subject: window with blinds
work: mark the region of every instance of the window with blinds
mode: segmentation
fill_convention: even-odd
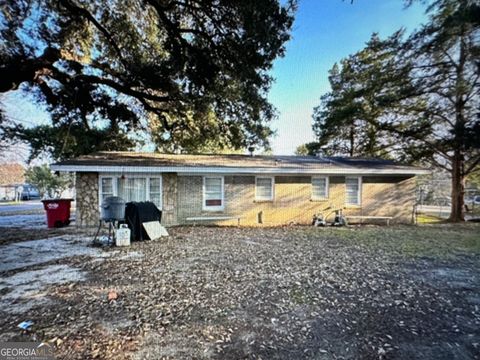
[[[360,205],[361,201],[361,178],[359,177],[346,177],[346,205]]]
[[[256,177],[255,198],[256,200],[263,201],[270,201],[274,199],[274,178],[272,177]]]
[[[313,177],[312,180],[312,196],[311,196],[313,200],[320,200],[327,199],[328,197],[328,177]]]
[[[211,176],[213,177],[203,177],[203,210],[223,210],[224,206],[224,178],[216,176],[217,177]]]

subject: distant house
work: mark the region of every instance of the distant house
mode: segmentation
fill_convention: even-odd
[[[17,189],[19,189],[25,181],[25,168],[21,164],[17,163],[8,163],[0,165],[0,200],[15,200]]]
[[[97,224],[99,217],[99,208],[103,198],[114,195],[122,197],[127,201],[153,201],[162,212],[162,222],[166,225],[184,224],[204,219],[219,224],[236,224],[239,217],[242,225],[277,225],[294,223],[309,224],[313,215],[327,208],[343,208],[346,215],[371,216],[390,216],[394,222],[409,223],[412,218],[412,211],[415,201],[415,175],[428,173],[426,169],[398,164],[387,160],[374,159],[304,156],[195,155],[176,155],[122,152],[103,152],[60,162],[51,166],[53,171],[76,172],[77,225],[92,226]]]

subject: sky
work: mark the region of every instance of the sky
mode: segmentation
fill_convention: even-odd
[[[328,72],[335,62],[363,48],[373,32],[378,32],[381,37],[385,37],[402,27],[406,28],[408,33],[427,20],[423,8],[418,2],[414,6],[404,9],[404,0],[354,0],[352,5],[351,0],[299,0],[299,5],[295,17],[291,39],[286,46],[286,56],[276,60],[271,73],[275,80],[268,97],[270,101],[277,109],[279,116],[272,124],[272,128],[278,133],[272,140],[272,149],[274,154],[293,154],[298,145],[314,140],[311,124],[313,108],[318,105],[320,96],[329,91]],[[29,125],[49,122],[49,116],[27,98],[17,92],[0,95],[0,101],[5,105],[8,115],[14,120]],[[16,146],[0,156],[0,161],[5,156],[11,161],[25,161],[28,156],[28,148]]]
[[[378,32],[382,38],[390,35],[401,27],[405,27],[408,33],[426,21],[423,7],[417,4],[405,10],[403,0],[354,0],[352,5],[350,0],[300,0],[293,29],[292,38],[287,44],[285,57],[275,60],[272,75],[276,80],[272,87],[268,97],[279,113],[279,118],[271,124],[278,134],[272,141],[273,154],[293,154],[298,145],[314,140],[312,129],[312,118],[313,108],[318,105],[320,96],[329,91],[328,72],[335,62],[363,48],[373,32]]]

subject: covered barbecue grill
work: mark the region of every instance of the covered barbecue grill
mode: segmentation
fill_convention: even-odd
[[[132,241],[139,241],[148,240],[149,237],[144,228],[142,224],[148,222],[156,221],[160,222],[161,220],[162,213],[156,206],[153,202],[130,202],[126,204],[125,211],[125,221],[128,225],[131,231]]]
[[[101,219],[106,222],[119,221],[124,220],[125,216],[125,201],[122,197],[112,196],[105,198],[101,206]]]
[[[112,196],[104,199],[101,205],[101,214],[98,228],[93,240],[93,243],[96,244],[96,241],[102,227],[103,223],[108,224],[108,242],[114,242],[115,230],[119,226],[120,222],[123,222],[125,218],[125,201],[122,197]]]

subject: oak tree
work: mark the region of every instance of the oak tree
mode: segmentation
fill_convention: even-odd
[[[277,115],[266,96],[272,81],[269,71],[275,59],[284,54],[293,20],[295,1],[261,0],[232,1],[220,0],[17,0],[4,2],[0,9],[0,93],[22,91],[47,109],[53,121],[47,126],[28,128],[2,117],[2,137],[28,141],[35,152],[48,151],[56,158],[68,157],[98,150],[127,149],[142,141],[154,141],[158,149],[170,151],[194,150],[199,143],[215,141],[217,147],[240,148],[253,144],[266,147],[271,133],[269,122]]]

